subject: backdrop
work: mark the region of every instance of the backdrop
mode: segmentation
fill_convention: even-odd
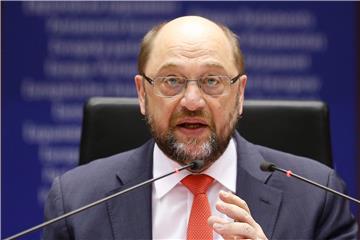
[[[142,36],[153,25],[181,15],[201,15],[225,24],[238,34],[245,55],[246,69],[249,78],[246,93],[246,99],[320,99],[326,101],[330,107],[334,167],[347,183],[350,195],[356,196],[357,183],[356,134],[358,121],[356,110],[359,106],[357,101],[356,50],[360,44],[355,32],[359,30],[356,21],[356,3],[326,2],[318,3],[266,2],[97,2],[1,2],[2,22],[2,87],[1,91],[2,123],[2,166],[1,170],[2,232],[5,237],[43,221],[43,204],[53,178],[77,165],[83,102],[91,96],[136,96],[133,80],[136,70],[136,58]],[[38,232],[27,239],[39,238]]]

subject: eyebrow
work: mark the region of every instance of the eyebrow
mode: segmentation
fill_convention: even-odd
[[[167,62],[165,63],[159,67],[158,71],[156,72],[159,72],[165,69],[178,67],[181,66],[181,65],[175,62]]]
[[[181,61],[181,63],[176,61],[168,61],[170,62],[166,62],[158,68],[157,72],[162,72],[160,71],[165,70],[169,68],[177,68],[185,66]],[[206,67],[217,68],[225,71],[226,70],[222,64],[220,62],[216,61],[208,61],[203,64],[199,65],[202,67]]]

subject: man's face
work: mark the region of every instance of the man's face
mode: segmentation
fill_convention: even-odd
[[[161,97],[154,94],[153,86],[146,81],[144,83],[142,76],[138,75],[135,78],[142,113],[146,116],[153,135],[161,150],[172,159],[183,164],[199,159],[206,161],[203,170],[210,166],[224,151],[227,146],[235,127],[239,115],[242,111],[244,89],[246,82],[245,74],[234,84],[230,88],[226,95],[214,97],[203,93],[195,82],[188,82],[186,89],[182,94],[172,97]],[[231,46],[221,29],[211,22],[197,17],[184,17],[171,22],[163,27],[156,38],[145,69],[145,74],[152,79],[157,77],[176,76],[185,77],[190,80],[210,75],[219,75],[233,77],[239,74],[234,62]]]

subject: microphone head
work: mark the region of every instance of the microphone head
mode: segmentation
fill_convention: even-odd
[[[267,171],[271,172],[274,171],[275,164],[265,161],[263,161],[260,165],[260,169],[263,171]]]
[[[195,160],[191,163],[193,164],[190,168],[191,171],[196,171],[202,169],[204,165],[204,161],[202,160]]]

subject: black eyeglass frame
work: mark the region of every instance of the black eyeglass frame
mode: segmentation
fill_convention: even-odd
[[[146,76],[145,73],[143,73],[140,75],[152,85],[154,86],[154,84],[155,80],[151,79],[151,78]],[[239,74],[235,76],[236,77],[230,79],[230,85],[234,84],[243,74],[244,76],[244,73],[239,73]],[[199,81],[197,80],[187,79],[187,82],[192,81]]]
[[[233,78],[229,80],[230,84],[229,86],[237,82],[238,79],[243,75],[244,75],[244,73],[240,73]],[[144,73],[140,75],[154,87],[155,85],[155,80],[154,80],[149,77],[147,77]],[[201,87],[202,86],[198,84],[198,82],[199,80],[186,79],[185,88],[187,87],[187,83],[190,81],[196,81],[197,83],[197,85],[200,89]],[[177,94],[172,96],[160,95],[163,97],[173,97],[177,95]],[[221,96],[219,95],[213,95],[216,96]],[[211,96],[213,96],[212,94]]]
[[[143,73],[140,75],[154,87],[155,85],[155,80],[150,78],[151,77],[148,77]],[[239,74],[229,80],[230,84],[229,86],[237,82],[238,79],[243,75],[245,74],[243,73],[239,73]],[[188,82],[190,81],[194,81],[198,82],[199,80],[186,79],[185,89],[186,87]],[[173,97],[177,95],[171,96],[162,95],[162,97]],[[197,82],[198,87],[201,88],[201,84],[200,86]]]

